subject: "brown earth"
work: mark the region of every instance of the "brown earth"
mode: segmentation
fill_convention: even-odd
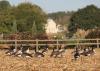
[[[7,44],[0,44],[0,49],[3,49],[10,48]]]
[[[100,49],[96,49],[96,54],[94,56],[84,57],[80,57],[79,60],[75,61],[72,61],[72,54],[71,56],[72,49],[68,49],[64,55],[64,57],[62,58],[50,58],[50,56],[49,56],[51,51],[48,52],[44,58],[35,58],[37,57],[29,58],[24,58],[18,57],[8,56],[5,54],[5,50],[0,50],[0,71],[100,71]]]

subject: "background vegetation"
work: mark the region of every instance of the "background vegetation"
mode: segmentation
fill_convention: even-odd
[[[41,34],[45,32],[44,26],[46,22],[47,18],[47,15],[46,14],[39,6],[31,4],[32,3],[22,3],[17,6],[11,6],[9,2],[7,1],[0,1],[0,32],[3,33],[12,33],[12,34],[20,32],[28,32],[33,34],[31,35],[40,34]],[[34,32],[35,34],[32,33]]]
[[[76,12],[75,12],[71,18],[70,22],[71,22],[68,27],[68,29],[70,32],[70,36],[71,36],[75,33],[76,33],[78,29],[85,30],[86,31],[90,30],[91,31],[98,28],[99,31],[100,25],[100,9],[93,5],[90,5],[82,9],[80,9]],[[95,36],[96,36],[96,35],[95,34]]]
[[[14,34],[17,33],[28,33],[28,35],[30,34],[32,36],[36,37],[40,37],[40,35],[44,37],[45,36],[47,38],[46,36],[45,31],[45,25],[47,22],[47,18],[50,18],[54,20],[57,24],[57,25],[61,25],[61,27],[62,27],[64,31],[61,33],[57,33],[57,37],[58,36],[61,34],[65,35],[66,37],[70,38],[74,37],[75,34],[78,35],[76,34],[80,35],[79,29],[86,32],[89,31],[88,34],[93,34],[90,32],[98,31],[100,27],[100,8],[97,7],[93,5],[90,5],[82,9],[80,9],[76,12],[59,12],[47,14],[38,6],[34,4],[28,3],[22,3],[16,6],[10,6],[12,5],[8,2],[10,1],[3,0],[5,1],[0,1],[0,33]],[[89,38],[89,36],[87,35],[86,34],[84,38],[87,37]],[[96,36],[97,35],[93,35],[93,39],[94,37],[95,36],[95,38],[97,38]],[[84,33],[80,34],[83,35],[84,35]],[[91,35],[90,38],[92,38]],[[96,30],[97,28],[98,30]],[[44,36],[43,34],[44,34],[45,34]]]

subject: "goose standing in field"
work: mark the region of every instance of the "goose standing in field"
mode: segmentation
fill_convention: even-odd
[[[86,56],[94,55],[95,53],[94,47],[90,47],[88,48],[84,48],[84,51],[80,54]]]
[[[18,49],[18,50],[15,56],[22,57],[32,57],[32,55],[29,50],[30,46],[28,45],[21,45]]]
[[[25,45],[24,47],[23,45],[22,52],[22,56],[25,57],[33,57],[32,54],[31,55],[29,48],[30,50],[30,46],[29,45]]]
[[[76,50],[72,52],[74,57],[74,60],[77,60],[80,56],[80,52],[77,46],[75,49]]]
[[[14,45],[11,45],[9,49],[6,53],[8,55],[15,55],[17,51],[17,50]]]
[[[44,57],[46,55],[44,55],[48,49],[48,45],[46,44],[45,46],[39,47],[41,48],[37,51],[35,47],[35,52],[34,56],[37,57]]]
[[[53,49],[52,53],[51,53],[50,57],[55,57],[55,58],[64,56],[62,55],[65,51],[67,49],[63,48],[63,50],[61,45],[58,49],[54,48]]]

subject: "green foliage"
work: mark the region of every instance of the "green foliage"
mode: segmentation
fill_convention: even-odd
[[[11,31],[11,24],[14,17],[12,14],[11,7],[11,6],[8,1],[0,1],[0,28],[1,26],[0,31],[1,32],[7,33]]]
[[[15,15],[15,17],[17,21],[18,27],[18,31],[21,32],[25,32],[26,30],[26,32],[31,30],[31,29],[33,25],[34,20],[36,25],[37,31],[37,32],[41,32],[39,31],[44,32],[44,28],[43,30],[44,26],[44,25],[41,24],[46,23],[46,15],[42,10],[41,8],[36,5],[33,5],[29,3],[21,3],[23,4],[19,4],[16,8],[14,13]]]
[[[36,25],[34,20],[31,31],[32,32],[32,36],[36,36],[37,32],[37,30]]]
[[[54,19],[56,23],[61,25],[65,25],[64,26],[68,24],[69,24],[70,18],[74,12],[55,12],[57,13],[52,13],[48,14],[48,17],[53,19],[53,21]]]
[[[8,33],[25,32],[29,32],[36,33],[38,34],[39,33],[44,33],[44,27],[45,23],[44,25],[45,22],[46,24],[47,16],[39,6],[28,3],[22,3],[17,6],[11,6],[9,2],[7,1],[0,1],[0,26],[1,24],[0,28],[0,32],[3,33],[5,32]],[[35,28],[36,30],[37,31],[32,32],[32,29]],[[37,26],[33,27],[33,26],[33,23],[35,20],[35,25]]]
[[[70,34],[74,34],[77,30],[78,29],[82,29],[86,30],[93,29],[99,27],[100,27],[100,9],[93,5],[89,5],[91,6],[87,6],[86,8],[80,9],[75,13],[73,15],[71,19],[71,24],[69,24],[68,29],[70,32]]]
[[[12,33],[17,33],[17,27],[16,20],[13,21],[12,29]]]
[[[0,2],[0,11],[6,9],[10,8],[11,6],[9,2],[5,0],[1,1]]]

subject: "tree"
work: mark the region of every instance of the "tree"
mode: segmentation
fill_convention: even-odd
[[[26,32],[31,31],[32,25],[33,27],[33,22],[35,21],[37,32],[39,33],[41,33],[39,32],[44,33],[44,25],[46,25],[42,23],[46,23],[47,18],[46,15],[40,7],[36,5],[33,5],[29,3],[23,3],[19,4],[14,10],[14,14],[17,22],[18,27],[18,31],[21,32]]]
[[[78,29],[83,29],[87,31],[87,30],[92,29],[99,28],[100,26],[100,12],[99,8],[95,7],[97,6],[91,5],[89,6],[85,7],[87,8],[80,9],[75,13],[73,15],[71,19],[71,23],[69,24],[68,29],[71,35],[72,36],[77,30]]]
[[[51,18],[58,24],[65,26],[69,24],[71,16],[72,16],[73,12],[67,12],[67,13],[62,11],[62,12],[49,13],[48,16],[50,18]]]
[[[0,1],[0,10],[2,10],[10,8],[11,6],[9,2],[5,0],[1,0],[3,1]]]
[[[21,33],[26,32],[31,33],[31,31],[34,35],[34,32],[36,36],[37,35],[45,33],[45,29],[43,28],[45,28],[45,24],[47,20],[47,16],[46,14],[39,6],[31,4],[32,3],[22,3],[17,6],[11,6],[9,2],[10,1],[0,1],[0,33],[11,33],[13,34],[17,32]],[[33,23],[33,22],[35,21],[35,27]]]
[[[37,30],[36,25],[34,20],[31,31],[32,35],[32,36],[36,36],[37,34]]]
[[[14,17],[12,14],[11,7],[10,3],[8,1],[4,0],[5,1],[0,1],[0,29],[1,27],[0,32],[3,33],[9,33],[11,30],[11,24]]]
[[[17,27],[16,20],[13,21],[12,29],[12,33],[15,33],[13,34],[17,33]]]

